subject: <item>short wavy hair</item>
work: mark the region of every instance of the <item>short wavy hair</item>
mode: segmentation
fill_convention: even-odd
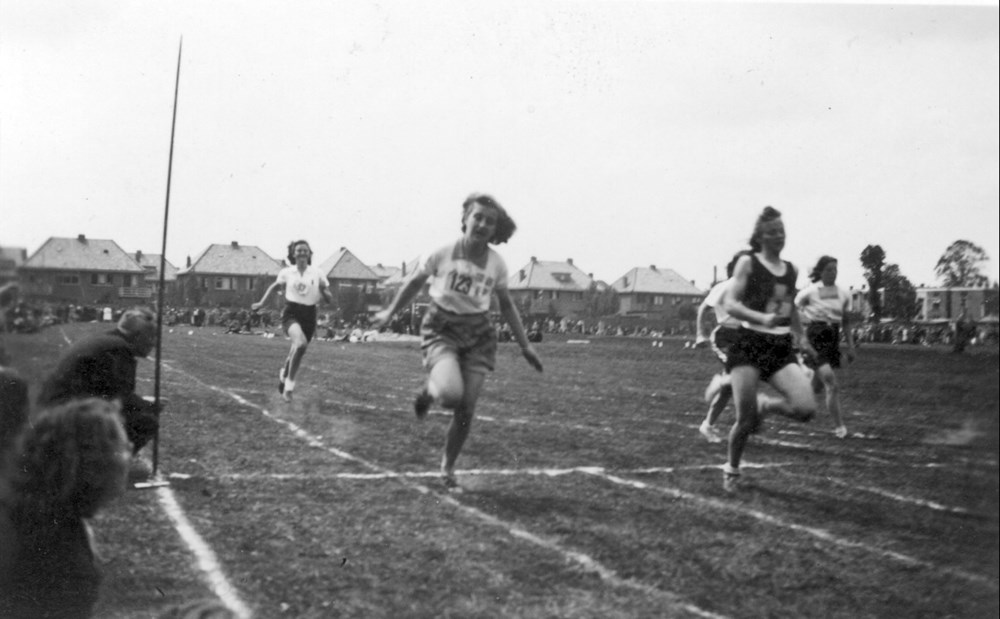
[[[309,257],[307,264],[311,265],[312,263],[311,259],[313,252],[309,243],[303,239],[292,241],[288,246],[287,255],[290,266],[295,264],[295,247],[300,244],[305,244],[309,250]]]
[[[810,281],[815,282],[820,281],[822,272],[826,267],[826,266],[832,262],[839,262],[835,257],[824,255],[818,261],[810,273]]]
[[[771,206],[765,206],[761,213],[756,220],[753,232],[749,242],[752,251],[757,252],[761,251],[762,247],[759,238],[763,225],[781,217],[781,212]]]
[[[473,193],[468,196],[462,205],[462,224],[461,229],[463,233],[466,231],[465,219],[474,204],[478,204],[495,209],[498,214],[496,229],[493,236],[489,241],[491,244],[500,244],[508,242],[516,230],[516,224],[507,212],[499,203],[496,199],[487,194],[477,193]]]
[[[10,487],[13,495],[15,517],[26,518],[39,522],[54,518],[91,517],[100,509],[123,492],[131,448],[121,420],[119,403],[98,398],[75,399],[61,405],[38,411],[32,415],[20,434],[15,448]]]

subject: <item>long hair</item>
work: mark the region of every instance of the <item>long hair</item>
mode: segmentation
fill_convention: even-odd
[[[39,522],[56,519],[90,517],[124,490],[124,482],[128,464],[129,444],[120,418],[118,402],[96,398],[73,400],[62,405],[42,410],[32,415],[19,436],[14,455],[10,488],[13,496],[14,513],[19,520],[26,518]]]
[[[288,260],[290,265],[294,265],[296,263],[295,256],[295,247],[300,244],[305,244],[309,250],[309,257],[307,264],[312,265],[311,258],[313,253],[309,244],[306,240],[302,239],[291,242],[288,247]]]
[[[749,242],[751,248],[753,252],[757,252],[761,251],[762,247],[760,243],[759,238],[763,225],[781,217],[781,212],[771,206],[765,206],[755,223],[754,230]]]
[[[821,275],[826,266],[832,262],[838,262],[836,258],[826,255],[825,255],[820,258],[810,274],[810,281],[817,282],[821,280]]]
[[[493,236],[489,241],[491,244],[500,244],[508,242],[516,230],[516,225],[514,221],[502,206],[491,196],[487,194],[474,193],[469,195],[463,203],[462,208],[462,225],[461,229],[463,233],[466,231],[465,219],[473,204],[478,204],[495,209],[498,214],[496,229]]]

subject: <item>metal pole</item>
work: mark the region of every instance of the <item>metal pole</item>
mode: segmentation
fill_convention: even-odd
[[[163,226],[161,255],[158,286],[157,326],[154,385],[154,404],[159,407],[160,399],[162,340],[162,329],[164,306],[165,273],[167,240],[174,141],[176,123],[183,36],[179,43],[171,132],[168,162],[168,171]],[[159,440],[159,423],[153,438],[152,474],[156,477],[158,470]]]

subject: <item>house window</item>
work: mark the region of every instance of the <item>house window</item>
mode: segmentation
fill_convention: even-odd
[[[60,274],[55,277],[56,284],[63,285],[78,285],[80,281],[79,275],[75,274]]]
[[[247,290],[251,291],[255,290],[255,278],[253,277],[248,277],[247,280]]]
[[[660,306],[664,304],[664,299],[663,295],[654,295],[653,301],[654,305]]]
[[[235,283],[234,278],[224,277],[219,277],[215,279],[215,290],[231,290],[235,289]]]
[[[113,284],[113,282],[111,274],[105,273],[91,273],[91,285],[109,285]]]
[[[207,290],[208,288],[208,278],[206,277],[201,277],[200,279],[201,289],[203,290]]]
[[[553,273],[552,276],[557,282],[561,284],[565,284],[572,283],[572,277],[570,273]]]
[[[550,293],[550,299],[555,300],[559,298],[559,291],[553,290]]]

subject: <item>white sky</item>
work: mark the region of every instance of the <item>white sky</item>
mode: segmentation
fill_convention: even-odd
[[[963,238],[982,246],[991,258],[984,271],[996,281],[1000,256],[998,159],[1000,46],[997,5],[959,6],[615,2],[321,1],[84,1],[1,0],[0,22],[0,244],[36,250],[49,236],[111,238],[126,250],[160,253],[178,40],[184,39],[166,257],[179,268],[213,242],[257,245],[278,259],[291,239],[307,237],[321,261],[344,245],[365,262],[397,265],[458,236],[461,202],[472,190],[493,193],[520,225],[511,243],[498,247],[513,272],[531,259],[566,260],[610,283],[634,266],[670,267],[703,288],[748,239],[756,214],[768,203],[783,211],[789,239],[784,255],[805,274],[822,253],[839,257],[842,286],[863,284],[859,255],[867,244],[879,244],[915,285],[935,283],[934,264],[950,243]]]

